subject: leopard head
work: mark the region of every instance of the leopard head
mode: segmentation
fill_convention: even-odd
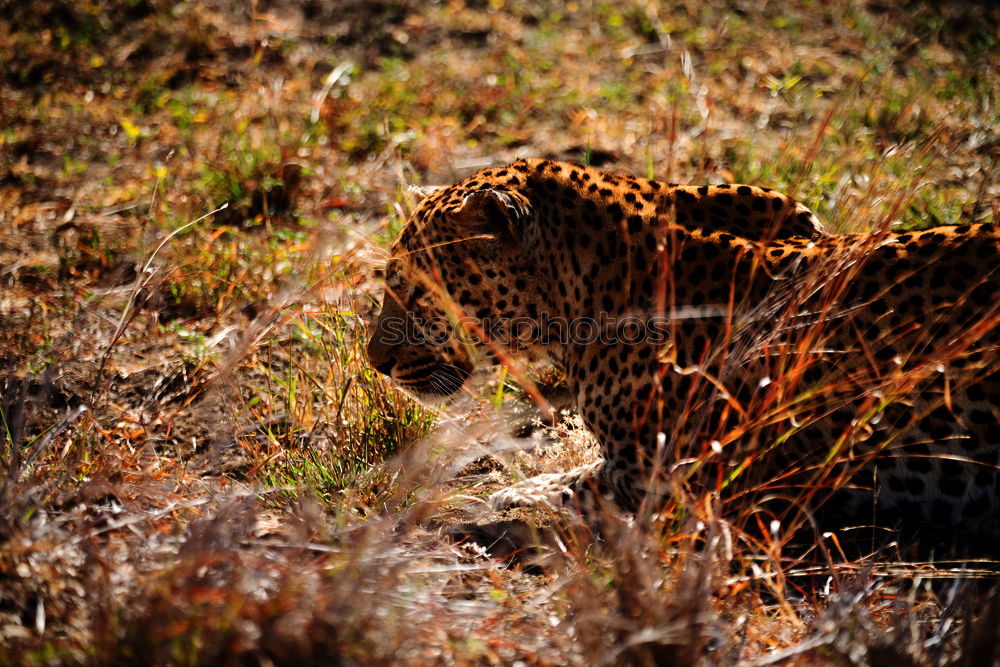
[[[418,397],[432,399],[451,395],[461,389],[480,357],[495,358],[520,347],[515,335],[516,321],[532,316],[534,302],[529,293],[534,287],[533,271],[525,251],[525,230],[532,222],[532,211],[527,199],[516,190],[476,181],[468,181],[441,190],[423,200],[416,208],[393,246],[387,267],[382,310],[366,351],[375,368]]]

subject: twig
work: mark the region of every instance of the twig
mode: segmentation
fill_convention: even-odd
[[[68,412],[64,418],[53,428],[48,431],[44,436],[40,438],[22,464],[22,469],[30,465],[41,452],[45,450],[54,439],[58,435],[88,410],[87,406],[81,404],[73,410]]]

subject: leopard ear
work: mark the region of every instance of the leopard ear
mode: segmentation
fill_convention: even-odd
[[[528,202],[524,196],[510,191],[486,189],[473,192],[465,197],[460,207],[451,214],[466,228],[481,234],[490,235],[503,242],[521,244],[524,238],[525,227],[530,219]]]
[[[415,197],[418,202],[438,192],[448,186],[426,186],[410,185],[408,188],[408,192]]]

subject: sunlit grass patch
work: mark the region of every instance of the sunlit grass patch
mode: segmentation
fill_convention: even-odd
[[[379,492],[391,491],[389,473],[371,475],[376,468],[427,432],[433,415],[392,387],[368,365],[364,351],[365,329],[359,313],[347,310],[303,313],[287,324],[288,338],[272,340],[260,346],[253,356],[265,364],[261,383],[252,387],[258,395],[246,404],[259,430],[258,438],[265,451],[273,451],[274,456],[263,459],[259,474],[270,484],[281,487],[309,486],[331,503],[340,502],[337,493],[361,494],[353,501],[367,505],[376,504]]]

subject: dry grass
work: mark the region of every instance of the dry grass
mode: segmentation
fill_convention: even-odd
[[[484,519],[482,496],[516,474],[566,469],[587,455],[571,424],[512,438],[532,413],[506,378],[437,411],[417,406],[367,367],[362,346],[379,287],[379,262],[408,210],[406,184],[443,182],[518,155],[565,155],[683,182],[742,181],[777,187],[804,200],[838,231],[883,228],[890,220],[913,226],[996,218],[998,146],[996,13],[985,2],[934,8],[920,4],[834,2],[739,8],[718,2],[468,2],[198,3],[29,1],[0,7],[0,340],[4,357],[0,472],[0,664],[77,663],[661,664],[989,664],[998,602],[979,564],[933,564],[891,558],[802,562],[763,524],[719,505],[712,486],[691,489],[682,506],[631,525],[607,516],[600,541],[579,526],[557,524],[537,537],[544,552],[510,567],[446,536],[454,527]],[[509,453],[542,440],[549,446],[532,453]]]

